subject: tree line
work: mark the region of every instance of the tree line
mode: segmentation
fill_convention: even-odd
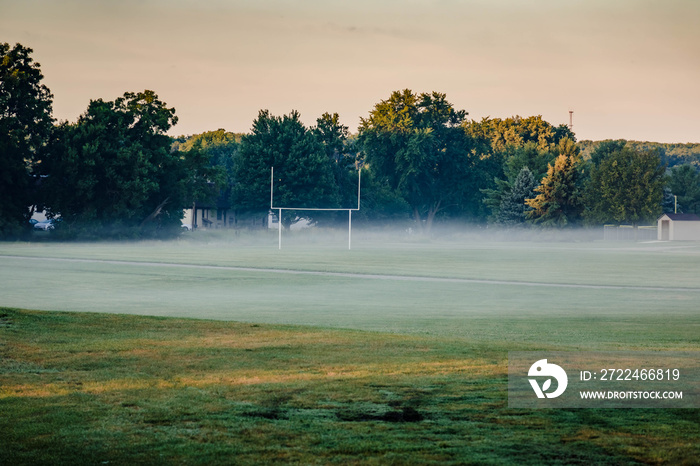
[[[700,169],[700,143],[662,143],[643,141],[637,141],[629,140],[625,142],[629,147],[638,151],[658,151],[663,163],[667,163],[668,169],[678,165],[690,164]],[[587,157],[601,144],[613,141],[611,140],[597,141],[585,140],[578,142],[582,154]]]
[[[554,126],[538,116],[470,120],[465,110],[455,108],[443,93],[399,90],[375,105],[353,134],[336,113],[323,113],[310,128],[304,125],[298,112],[278,116],[261,109],[248,134],[236,134],[220,130],[174,139],[166,134],[177,122],[177,115],[153,91],[127,92],[113,101],[93,100],[75,123],[56,122],[52,115],[52,96],[28,47],[0,43],[0,236],[15,237],[25,232],[33,209],[43,210],[56,221],[55,233],[64,237],[147,237],[179,234],[183,210],[197,203],[227,209],[239,216],[266,216],[270,205],[270,167],[275,167],[275,204],[289,206],[325,208],[350,208],[357,204],[357,171],[362,170],[362,206],[354,220],[374,224],[398,221],[428,232],[436,222],[452,221],[515,228],[558,227],[612,223],[637,225],[654,221],[662,211],[672,211],[676,199],[681,212],[700,213],[700,175],[692,160],[680,163],[661,148],[622,140],[578,143],[568,125]],[[341,220],[334,212],[285,212],[281,223],[288,227],[302,215],[315,223],[331,225]]]

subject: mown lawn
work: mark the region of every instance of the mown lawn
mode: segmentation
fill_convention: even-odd
[[[9,256],[74,259],[128,261],[217,266],[225,266],[440,277],[570,284],[592,284],[697,288],[700,277],[700,242],[651,242],[647,243],[550,241],[495,241],[490,238],[461,236],[449,240],[419,241],[385,235],[373,236],[358,230],[352,251],[348,251],[342,237],[333,241],[323,234],[333,235],[338,233],[320,229],[316,231],[292,232],[280,252],[275,232],[261,232],[253,236],[236,236],[228,232],[196,232],[174,241],[75,243],[0,242],[0,259]]]
[[[515,348],[507,342],[481,341],[445,336],[402,335],[351,330],[92,313],[44,312],[0,308],[0,463],[7,464],[265,464],[276,463],[333,464],[697,464],[700,457],[700,410],[516,410],[507,408],[507,351]],[[516,349],[543,349],[541,345],[522,343]],[[663,341],[654,346],[663,350]]]
[[[306,325],[463,339],[474,342],[488,342],[515,352],[523,343],[539,350],[550,348],[600,350],[673,349],[683,351],[700,349],[700,243],[607,243],[458,241],[428,243],[364,241],[359,233],[356,248],[349,252],[336,243],[294,244],[291,237],[289,247],[278,252],[276,245],[249,238],[211,241],[198,233],[179,241],[79,243],[0,243],[0,306],[23,308],[182,317],[256,323]],[[279,269],[317,274],[283,273]],[[439,276],[457,281],[434,281]],[[350,275],[321,275],[342,272]]]

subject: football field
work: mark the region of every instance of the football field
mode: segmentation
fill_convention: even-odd
[[[697,409],[508,409],[508,351],[700,351],[700,245],[695,243],[614,243],[556,240],[504,241],[464,236],[432,241],[357,233],[350,252],[340,236],[306,232],[288,236],[279,251],[275,236],[189,235],[178,241],[115,243],[0,243],[0,437],[0,463],[105,464],[336,464],[695,464],[700,453],[700,417]]]
[[[344,250],[342,242],[318,240],[316,244],[292,239],[279,251],[274,236],[265,240],[228,240],[125,243],[45,244],[0,243],[0,305],[41,310],[65,310],[199,318],[261,323],[293,324],[455,337],[478,341],[507,341],[517,345],[554,345],[564,348],[592,347],[610,349],[654,348],[695,349],[700,348],[700,315],[697,304],[700,297],[700,245],[689,243],[647,243],[491,242],[480,240],[429,242],[395,241],[357,238],[354,250]]]

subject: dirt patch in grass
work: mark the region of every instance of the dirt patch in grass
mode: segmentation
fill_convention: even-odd
[[[338,419],[343,421],[362,422],[372,421],[395,422],[419,422],[424,420],[425,416],[414,408],[410,406],[391,406],[386,404],[361,403],[356,405],[346,407],[336,413]]]

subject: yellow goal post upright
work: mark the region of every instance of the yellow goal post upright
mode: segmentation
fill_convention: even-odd
[[[271,211],[278,211],[278,249],[281,250],[282,244],[282,210],[309,211],[348,211],[348,250],[351,250],[352,240],[352,211],[360,211],[361,181],[361,168],[358,172],[357,206],[356,208],[307,208],[274,206],[274,167],[271,167],[270,207]]]

